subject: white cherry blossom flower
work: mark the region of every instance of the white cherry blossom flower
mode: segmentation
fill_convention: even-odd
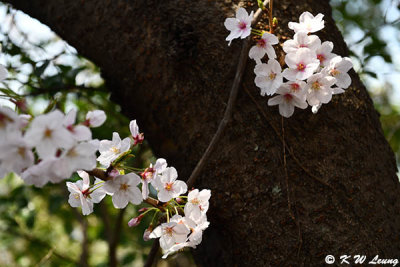
[[[105,121],[106,119],[106,115],[104,111],[102,110],[95,110],[93,111],[89,111],[86,115],[86,120],[85,124],[90,127],[98,127],[102,125]]]
[[[314,52],[307,48],[300,48],[294,53],[286,54],[285,61],[289,68],[285,69],[282,76],[291,81],[300,80],[304,80],[308,78],[316,71],[319,66],[319,61],[316,57],[315,52]]]
[[[24,137],[28,145],[36,147],[37,152],[40,158],[44,159],[55,156],[56,152],[59,148],[63,148],[67,149],[71,147],[76,143],[70,132],[63,126],[64,116],[59,110],[55,110],[55,111],[45,114],[37,116],[32,122]]]
[[[176,169],[172,167],[167,167],[162,174],[158,176],[153,184],[158,191],[158,199],[162,202],[167,202],[173,198],[177,197],[182,194],[186,193],[187,189],[187,186],[185,182],[176,179],[178,176]]]
[[[54,157],[50,157],[41,161],[37,164],[30,167],[24,171],[21,175],[21,177],[27,185],[33,185],[37,187],[42,187],[46,184],[52,179],[52,180],[60,178],[54,173],[54,165],[55,163],[58,159]]]
[[[251,32],[251,22],[253,18],[253,10],[249,15],[247,11],[243,8],[239,8],[236,13],[236,18],[227,18],[224,23],[224,26],[231,32],[226,39],[230,43],[227,45],[230,45],[232,40],[240,37],[241,38],[243,39],[249,36]]]
[[[55,168],[54,172],[59,176],[65,178],[69,178],[72,174],[74,172],[78,170],[93,170],[96,166],[96,155],[97,147],[93,144],[89,142],[82,142],[78,144],[67,150],[65,150],[55,164]]]
[[[129,127],[130,129],[131,135],[133,139],[134,143],[133,145],[141,144],[143,142],[144,138],[144,134],[139,132],[139,128],[137,124],[136,120],[132,120],[130,123]]]
[[[316,16],[314,17],[311,13],[306,11],[301,14],[299,19],[299,23],[293,22],[289,22],[288,27],[296,32],[296,33],[302,31],[307,33],[311,33],[316,32],[324,28],[324,21],[323,19],[324,15],[320,13]]]
[[[11,108],[2,106],[1,108],[0,106],[0,139],[4,139],[6,137],[9,132],[13,132],[17,130],[19,130],[21,122],[19,117]]]
[[[319,37],[315,35],[309,35],[305,32],[298,32],[294,35],[293,40],[288,40],[283,43],[283,50],[287,53],[295,53],[300,48],[308,48],[313,51],[315,51],[320,45],[321,47],[321,41]]]
[[[176,244],[183,243],[187,241],[187,237],[190,231],[186,225],[182,223],[175,222],[175,217],[180,215],[175,215],[171,218],[170,222],[164,223],[154,229],[154,231],[150,234],[150,238],[160,238],[160,246],[164,251],[168,251],[170,248]]]
[[[336,54],[332,53],[333,47],[333,43],[328,41],[326,41],[322,43],[320,47],[319,47],[315,50],[316,54],[317,57],[320,62],[320,67],[323,68],[327,66],[329,66],[331,59],[337,56]]]
[[[318,73],[311,76],[307,81],[307,88],[308,92],[307,97],[307,101],[311,106],[315,106],[321,104],[325,104],[331,101],[332,95],[332,86],[336,83],[336,79],[328,75],[322,73]]]
[[[83,125],[73,125],[75,124],[76,116],[76,110],[72,109],[65,116],[63,124],[66,128],[72,135],[77,141],[86,141],[91,139],[92,138],[92,134],[89,128]]]
[[[249,53],[249,57],[252,59],[257,60],[261,60],[261,58],[263,58],[265,54],[267,54],[269,59],[271,59],[276,58],[276,54],[274,48],[271,46],[279,43],[278,38],[273,34],[267,32],[263,34],[261,39],[257,41],[257,44],[250,49]]]
[[[347,72],[353,67],[353,65],[350,58],[346,57],[343,58],[339,56],[332,58],[329,65],[329,66],[326,70],[322,70],[326,73],[336,78],[336,85],[342,89],[346,89],[350,86],[351,82],[351,78]]]
[[[31,152],[31,148],[27,145],[20,132],[15,132],[11,136],[11,134],[4,138],[0,144],[0,167],[6,172],[14,172],[19,174],[25,169],[33,165],[34,163],[34,156],[32,150]]]
[[[262,96],[274,94],[279,87],[283,82],[283,77],[281,71],[281,67],[278,61],[274,60],[275,59],[270,59],[266,65],[265,63],[256,65],[254,71],[256,75],[255,82],[256,86],[258,86],[261,90],[261,94]]]
[[[8,74],[8,72],[6,68],[4,66],[0,64],[0,81],[2,81],[7,78]]]
[[[278,96],[273,97],[268,101],[268,105],[270,106],[275,105],[279,105],[279,112],[282,116],[287,118],[293,115],[295,107],[297,107],[303,109],[307,108],[307,104],[303,95],[299,95],[297,94],[293,91],[291,86],[281,86],[277,91]],[[296,86],[292,87],[296,88]]]
[[[104,189],[107,193],[112,195],[112,201],[115,207],[119,209],[125,208],[129,202],[136,205],[140,204],[143,200],[142,195],[140,191],[137,186],[140,182],[140,177],[134,173],[130,173],[125,175],[120,175],[106,182],[104,186]]]
[[[119,134],[117,132],[113,132],[113,136],[112,141],[106,140],[104,140],[100,141],[100,144],[99,149],[100,155],[97,159],[102,165],[108,167],[112,161],[113,162],[116,159],[121,155],[126,152],[130,149],[130,140],[128,137],[124,139],[121,141]]]
[[[201,217],[202,214],[206,213],[209,207],[209,200],[211,196],[211,191],[207,189],[203,189],[200,193],[198,189],[193,189],[195,190],[190,191],[188,195],[188,201],[185,206],[184,209],[185,214],[192,214],[193,218],[196,220]]]
[[[142,193],[143,199],[147,199],[149,194],[149,183],[153,183],[155,182],[155,178],[163,172],[167,167],[167,163],[165,159],[161,158],[158,158],[154,166],[150,163],[150,167],[145,170],[141,175],[142,189]]]
[[[88,174],[84,172],[78,174],[83,178],[75,183],[66,182],[68,190],[70,193],[68,203],[73,207],[82,207],[82,211],[83,215],[88,215],[93,212],[93,203],[99,203],[104,197],[106,193],[101,187],[96,187],[96,185],[102,183],[102,181],[98,179],[95,180],[95,184],[93,189],[90,188],[90,180]]]

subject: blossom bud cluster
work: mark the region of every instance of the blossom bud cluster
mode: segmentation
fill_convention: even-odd
[[[289,22],[288,27],[295,32],[293,39],[288,40],[283,43],[283,50],[286,54],[284,60],[287,67],[282,70],[282,66],[276,59],[276,54],[273,46],[279,43],[278,37],[269,32],[263,32],[256,45],[249,50],[249,57],[257,62],[254,71],[256,75],[255,83],[260,89],[262,96],[278,94],[268,100],[268,105],[279,105],[279,111],[282,116],[289,117],[293,115],[295,107],[304,109],[312,105],[312,110],[315,114],[321,106],[330,102],[333,95],[342,93],[351,85],[351,79],[347,72],[354,66],[348,57],[342,57],[332,53],[333,43],[329,41],[322,42],[318,36],[311,34],[324,28],[324,22],[322,13],[315,16],[308,12],[303,12],[300,17],[299,22]],[[224,25],[231,33],[226,39],[231,42],[235,38],[245,38],[250,35],[252,14],[248,15],[245,9],[239,8],[235,18],[227,18]],[[268,58],[267,64],[261,61],[266,54]]]

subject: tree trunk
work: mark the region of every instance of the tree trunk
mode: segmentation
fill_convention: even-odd
[[[254,83],[254,62],[249,60],[231,121],[196,184],[197,188],[211,188],[212,196],[209,217],[211,223],[198,249],[194,250],[196,261],[202,266],[321,266],[327,254],[336,256],[362,254],[368,257],[391,258],[400,256],[400,188],[394,155],[385,139],[373,104],[355,72],[351,70],[352,84],[345,94],[334,96],[332,102],[323,106],[315,116],[310,110],[296,110],[294,116],[284,120],[284,138],[281,118],[276,107],[267,107],[267,97],[261,97]],[[238,1],[186,0],[155,1],[99,0],[66,1],[62,0],[7,0],[15,7],[40,20],[49,26],[82,54],[100,66],[115,101],[121,105],[124,113],[131,118],[136,118],[157,156],[166,158],[170,164],[176,167],[182,180],[187,179],[209,143],[222,117],[235,73],[242,41],[236,39],[229,48],[225,39],[228,33],[223,25],[225,18],[233,15]],[[344,56],[348,54],[346,45],[332,18],[328,0],[281,0],[274,2],[274,14],[279,21],[278,35],[291,37],[293,33],[287,27],[288,21],[296,21],[303,11],[325,14],[326,27],[319,35],[321,39],[334,41],[334,53]],[[251,5],[247,9],[256,10],[255,0]],[[284,154],[282,139],[287,145]]]

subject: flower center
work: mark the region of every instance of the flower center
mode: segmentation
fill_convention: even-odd
[[[120,190],[125,191],[130,187],[128,184],[121,184],[120,186]]]
[[[111,147],[111,149],[110,149],[113,153],[117,154],[121,151],[119,149],[115,147]]]
[[[318,54],[317,57],[321,64],[325,59],[325,56],[322,54]]]
[[[260,39],[259,41],[258,39],[257,46],[260,47],[264,48],[266,46],[266,42],[265,39]]]
[[[269,77],[270,80],[274,80],[276,77],[276,73],[271,72],[268,77]]]
[[[173,186],[173,183],[166,183],[165,188],[167,191],[171,191]]]
[[[23,158],[25,158],[25,151],[26,151],[25,147],[18,147],[18,152],[17,153]]]
[[[48,128],[46,128],[46,130],[44,132],[44,137],[47,138],[51,138],[52,134],[52,130]]]
[[[299,47],[302,48],[307,48],[309,47],[305,44],[300,44]]]
[[[300,86],[296,83],[292,83],[291,86],[291,91],[293,92],[297,92],[299,90]]]
[[[171,236],[173,235],[173,228],[171,227],[166,227],[165,230],[164,229],[166,235]]]
[[[297,69],[300,71],[305,71],[303,70],[307,67],[302,63],[299,63],[297,66]]]
[[[293,98],[294,97],[290,94],[288,93],[284,95],[284,98],[286,102],[290,102]]]
[[[242,30],[245,30],[247,28],[247,24],[245,22],[241,21],[239,24],[239,28]]]
[[[73,148],[69,150],[67,154],[67,156],[71,157],[75,157],[79,155],[78,154],[75,150],[74,148]]]
[[[330,72],[330,74],[333,76],[337,76],[335,75],[341,74],[339,73],[341,72],[336,69],[332,69]]]
[[[321,85],[318,81],[314,81],[316,82],[313,82],[311,87],[312,87],[313,90],[320,90]]]
[[[191,203],[195,205],[199,205],[200,203],[200,201],[196,198],[195,198],[191,200]]]

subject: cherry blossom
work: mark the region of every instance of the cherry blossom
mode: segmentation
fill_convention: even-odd
[[[263,64],[256,65],[254,71],[256,75],[255,82],[256,86],[258,86],[261,90],[261,94],[262,96],[266,95],[270,95],[274,94],[279,87],[283,81],[283,77],[281,71],[281,67],[278,61],[273,59],[269,59],[268,64],[263,63]]]
[[[184,194],[187,190],[187,185],[183,181],[175,180],[178,176],[176,169],[173,167],[168,167],[158,176],[153,184],[158,191],[158,199],[162,202],[167,202],[173,198],[177,197],[182,194]]]
[[[8,74],[8,72],[6,68],[4,66],[0,64],[0,81],[2,81],[7,78]]]
[[[324,15],[320,13],[316,16],[314,17],[311,13],[306,11],[301,14],[299,19],[299,23],[293,22],[289,22],[288,27],[296,32],[296,33],[302,31],[307,33],[311,33],[316,32],[324,28],[324,21],[323,19]]]
[[[58,110],[56,110],[49,113],[37,116],[32,122],[24,137],[24,138],[28,145],[36,147],[37,152],[41,158],[45,159],[50,157],[55,156],[56,152],[59,148],[63,148],[68,149],[74,145],[75,141],[70,132],[63,126],[64,118],[63,113]]]
[[[185,214],[192,214],[193,218],[196,218],[194,219],[200,218],[203,213],[207,212],[207,211],[209,207],[209,202],[208,202],[211,196],[211,191],[206,189],[201,190],[200,193],[198,189],[193,189],[195,190],[190,191],[188,195],[188,201],[185,206],[184,209]]]
[[[307,98],[307,102],[312,106],[329,103],[328,102],[331,100],[332,96],[332,85],[335,84],[336,79],[330,76],[320,73],[319,73],[312,75],[307,81],[307,85],[306,87],[308,91]]]
[[[332,58],[336,57],[337,55],[333,53],[332,54],[333,47],[333,43],[328,41],[326,41],[322,43],[322,45],[315,50],[316,52],[317,57],[320,62],[320,65],[322,68],[328,66]]]
[[[93,170],[96,166],[96,155],[97,147],[93,143],[87,142],[82,142],[63,152],[63,153],[60,157],[55,164],[55,169],[54,171],[58,176],[66,178],[71,177],[72,173],[78,170]]]
[[[21,124],[19,116],[11,109],[8,107],[2,107],[4,106],[0,107],[0,137],[1,139],[5,138],[8,133],[13,132],[19,129]]]
[[[307,108],[307,103],[305,102],[305,98],[301,95],[297,94],[293,91],[292,86],[281,86],[277,91],[278,96],[273,97],[268,101],[268,105],[270,106],[275,105],[279,105],[279,112],[282,116],[287,118],[293,115],[295,107],[297,107],[303,109]],[[298,88],[297,87],[293,85],[294,88]]]
[[[119,134],[117,132],[113,132],[113,136],[112,141],[106,140],[104,140],[100,141],[100,144],[99,149],[100,155],[97,159],[102,165],[108,167],[111,163],[113,161],[119,157],[121,155],[126,152],[130,149],[130,140],[128,137],[124,139],[121,141]]]
[[[91,190],[90,187],[90,180],[88,174],[84,172],[80,172],[82,179],[77,181],[76,183],[66,182],[68,190],[70,193],[68,203],[73,207],[82,207],[82,211],[83,215],[88,215],[93,212],[93,203],[99,203],[103,199],[106,194],[102,187],[98,187]],[[98,179],[95,180],[95,186],[103,182]]]
[[[276,54],[274,48],[271,46],[279,43],[278,38],[273,34],[267,32],[262,35],[262,38],[258,40],[257,44],[250,49],[249,53],[249,57],[257,61],[264,57],[265,54],[267,54],[269,59],[271,59],[276,58]]]
[[[332,58],[329,65],[329,66],[326,70],[322,70],[326,73],[336,78],[336,85],[341,88],[346,89],[350,86],[351,82],[351,78],[347,72],[353,67],[353,65],[350,58],[346,57],[343,58],[339,56]]]
[[[54,173],[54,169],[53,167],[55,163],[58,159],[54,157],[50,157],[41,161],[37,164],[30,167],[24,171],[21,175],[21,177],[27,185],[33,185],[37,187],[42,187],[46,184],[51,180],[56,181],[58,181],[60,177],[59,177]]]
[[[300,48],[294,53],[286,54],[285,61],[289,68],[283,71],[283,77],[291,81],[300,80],[304,80],[308,78],[316,71],[319,66],[319,61],[316,57],[315,52],[314,52],[307,48]]]
[[[164,223],[154,229],[154,231],[150,234],[150,238],[160,238],[160,246],[164,251],[168,251],[170,248],[176,244],[183,243],[187,241],[187,237],[190,231],[186,225],[182,223],[178,223],[177,220],[179,220],[180,215],[175,215],[171,218],[170,222]]]
[[[112,195],[112,201],[115,207],[119,209],[125,208],[129,202],[136,205],[140,204],[143,200],[142,195],[140,191],[137,186],[140,182],[140,178],[137,174],[133,173],[128,173],[130,174],[122,175],[118,176],[106,182],[104,186],[104,189],[107,193]]]
[[[319,37],[315,35],[309,35],[305,32],[298,32],[294,35],[293,40],[288,40],[283,43],[283,50],[287,53],[295,53],[300,48],[308,48],[311,50],[316,50],[320,45],[321,47],[321,41]]]
[[[154,166],[150,163],[150,167],[145,170],[141,175],[142,181],[141,179],[142,185],[142,193],[143,199],[147,199],[149,194],[149,183],[154,183],[156,177],[162,173],[167,167],[167,163],[165,159],[161,158],[159,160],[158,158]]]
[[[33,165],[34,163],[34,156],[30,146],[27,145],[20,132],[16,132],[13,134],[7,135],[0,144],[0,168],[6,173],[10,172],[14,172],[19,174],[25,169]]]
[[[144,138],[144,134],[139,132],[139,128],[136,122],[136,120],[132,120],[129,126],[130,130],[134,143],[133,145],[141,144],[143,142]]]
[[[80,141],[86,141],[91,139],[92,138],[92,134],[89,128],[83,125],[73,125],[75,124],[76,114],[76,110],[72,108],[66,115],[64,119],[63,125],[67,128],[75,139],[75,140]]]
[[[89,111],[86,115],[86,119],[85,124],[90,127],[98,127],[102,125],[105,121],[106,119],[106,115],[104,111],[100,110],[95,110],[93,111]]]
[[[236,13],[236,18],[227,18],[224,23],[224,26],[231,32],[226,39],[230,43],[227,45],[230,45],[232,40],[240,37],[241,38],[243,39],[249,36],[251,32],[251,22],[253,18],[253,10],[249,15],[247,11],[243,8],[239,8]]]

